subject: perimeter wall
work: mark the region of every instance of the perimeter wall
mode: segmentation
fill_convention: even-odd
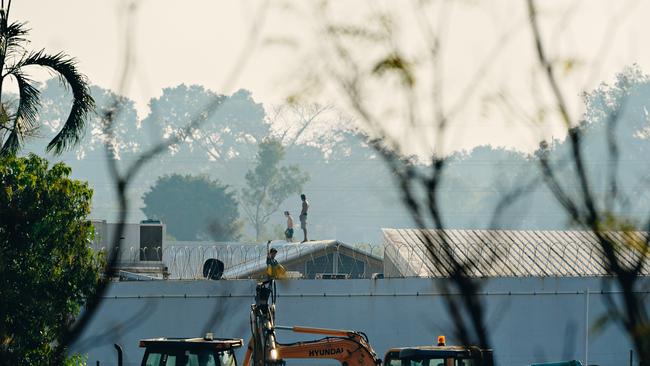
[[[583,361],[588,357],[588,364],[620,366],[629,365],[631,344],[619,327],[611,322],[597,329],[594,325],[608,312],[603,298],[608,294],[616,297],[617,293],[597,278],[501,278],[486,280],[480,296],[485,300],[487,322],[498,365],[521,366],[536,362],[576,359]],[[125,351],[125,365],[138,365],[143,353],[138,347],[138,339],[163,336],[176,337],[198,337],[210,330],[217,337],[249,338],[249,306],[254,300],[255,280],[210,281],[206,280],[166,281],[116,282],[112,284],[99,310],[80,338],[72,347],[72,351],[88,355],[88,365],[116,365],[116,358],[113,343],[120,343]],[[438,287],[439,279],[416,278],[373,280],[290,280],[277,282],[277,325],[299,325],[360,330],[366,333],[380,358],[389,347],[433,344],[437,335],[446,334],[448,345],[457,343],[442,297],[459,295],[441,293]],[[278,337],[281,343],[311,338],[282,331]],[[240,366],[244,355],[242,348],[237,356]],[[300,364],[289,360],[288,366]],[[322,365],[336,365],[325,361]]]

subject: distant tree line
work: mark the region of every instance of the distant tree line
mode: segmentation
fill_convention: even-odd
[[[273,197],[273,207],[261,215],[256,209],[251,222],[251,189],[258,189],[266,178],[253,182],[251,173],[259,167],[265,139],[281,141],[274,164],[298,170],[301,174],[284,172],[283,179],[293,175],[304,184],[282,183],[285,187],[302,188],[309,193],[314,213],[314,238],[332,238],[352,242],[379,242],[380,227],[409,227],[413,225],[400,202],[390,171],[367,143],[367,136],[350,126],[349,121],[324,107],[284,107],[279,113],[256,102],[250,92],[241,90],[229,96],[221,95],[197,85],[165,88],[161,96],[150,101],[150,114],[139,121],[133,101],[96,86],[90,87],[99,111],[117,101],[121,110],[115,120],[115,137],[109,144],[119,159],[130,160],[144,148],[179,131],[191,114],[216,97],[222,105],[200,128],[184,137],[183,143],[175,144],[148,168],[147,176],[139,176],[131,197],[149,215],[142,198],[158,178],[175,174],[201,176],[229,187],[231,195],[238,203],[238,224],[247,238],[257,239],[273,225],[283,225],[282,215],[267,215],[271,212],[298,209],[298,200],[290,194]],[[511,205],[501,214],[499,222],[492,222],[492,213],[506,194],[522,184],[541,178],[533,159],[544,150],[560,171],[569,155],[565,139],[557,139],[530,154],[488,145],[454,153],[448,157],[440,190],[443,218],[448,228],[482,228],[495,227],[514,229],[565,229],[571,227],[571,220],[544,185],[533,184],[523,193],[527,198]],[[604,84],[584,97],[586,112],[580,129],[584,130],[587,162],[596,181],[603,175],[608,159],[603,150],[607,143],[605,136],[607,111],[624,95],[632,94],[634,98],[627,98],[625,112],[616,128],[621,142],[619,169],[621,181],[620,193],[634,198],[627,201],[630,208],[639,213],[649,201],[645,189],[635,184],[648,170],[640,159],[649,147],[645,101],[650,95],[648,77],[634,66],[620,73],[613,85]],[[103,144],[106,140],[98,116],[89,119],[85,141],[73,151],[64,154],[63,159],[71,165],[76,176],[88,180],[96,192],[93,210],[94,216],[106,218],[114,211],[104,160]],[[53,78],[42,86],[42,135],[47,136],[49,126],[53,133],[63,118],[70,96]],[[208,238],[200,229],[191,235],[181,234],[176,238]],[[42,139],[30,143],[30,149],[38,151]],[[428,165],[412,162],[417,169],[428,169]],[[205,212],[197,220],[205,220],[212,215]],[[300,177],[303,172],[309,181]]]

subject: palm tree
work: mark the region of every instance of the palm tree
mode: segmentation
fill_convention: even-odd
[[[77,69],[75,60],[64,53],[59,53],[52,55],[46,53],[42,50],[35,52],[28,52],[24,46],[28,42],[26,38],[28,31],[25,23],[12,22],[8,21],[11,0],[6,3],[2,0],[0,11],[0,142],[2,146],[0,150],[0,155],[15,154],[22,146],[25,138],[35,131],[38,127],[37,111],[40,105],[40,93],[24,70],[31,66],[38,66],[46,68],[56,73],[63,84],[70,87],[73,95],[73,101],[71,110],[66,122],[47,146],[47,151],[52,151],[56,154],[62,153],[66,148],[79,142],[84,130],[86,117],[94,108],[94,101],[90,94],[89,86],[84,75],[80,74]],[[2,102],[2,91],[3,83],[8,77],[16,81],[18,92],[18,103],[16,108],[9,108],[6,102]]]

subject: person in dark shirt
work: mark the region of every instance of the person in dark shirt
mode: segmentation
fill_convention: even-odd
[[[277,255],[277,251],[275,248],[271,248],[268,254],[266,261],[267,266],[276,266],[279,264],[275,257]]]
[[[285,277],[286,273],[286,269],[280,264],[278,262],[275,258],[277,254],[277,249],[271,248],[268,253],[266,261],[267,266],[266,271],[268,278],[273,279],[280,279]]]

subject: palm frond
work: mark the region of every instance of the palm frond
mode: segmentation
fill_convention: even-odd
[[[0,36],[4,38],[4,48],[5,55],[8,55],[15,51],[25,50],[22,45],[28,42],[27,38],[25,37],[29,31],[29,30],[26,26],[27,23],[13,22],[14,23],[8,24],[2,35]]]
[[[85,125],[86,117],[93,111],[95,103],[91,95],[88,83],[85,77],[76,70],[76,63],[74,59],[62,53],[51,55],[45,54],[42,50],[38,52],[32,53],[15,66],[20,67],[34,65],[42,66],[52,70],[57,73],[62,84],[71,88],[73,96],[73,104],[69,115],[63,127],[47,146],[48,151],[54,150],[54,154],[60,154],[67,148],[78,143],[83,135]]]
[[[29,29],[26,27],[26,23],[17,22],[9,23],[9,14],[11,6],[11,0],[8,0],[6,8],[3,6],[0,10],[0,36],[1,40],[0,45],[0,50],[3,59],[13,52],[23,49],[22,44],[27,42],[27,40],[24,36],[28,33]]]
[[[21,130],[25,131],[37,128],[37,113],[40,106],[40,91],[33,85],[31,80],[18,70],[14,70],[10,75],[16,79],[18,86],[19,98],[19,102],[14,121],[14,126],[17,122],[21,123]]]
[[[3,139],[8,134],[7,138],[0,149],[0,156],[4,156],[13,155],[18,151],[21,145],[21,141],[20,134],[18,130],[13,128],[13,122],[10,121],[11,118],[4,103],[0,105],[0,116],[2,119],[2,133],[0,133],[0,137]]]
[[[38,89],[34,87],[31,80],[18,70],[13,70],[10,75],[16,79],[18,85],[19,97],[19,103],[15,114],[12,119],[11,127],[8,127],[10,133],[2,148],[2,154],[16,153],[19,150],[26,136],[37,129],[37,112],[40,105],[40,93]]]
[[[0,156],[6,156],[15,154],[19,149],[21,145],[19,134],[16,130],[12,130],[9,134],[2,147],[0,150]]]

